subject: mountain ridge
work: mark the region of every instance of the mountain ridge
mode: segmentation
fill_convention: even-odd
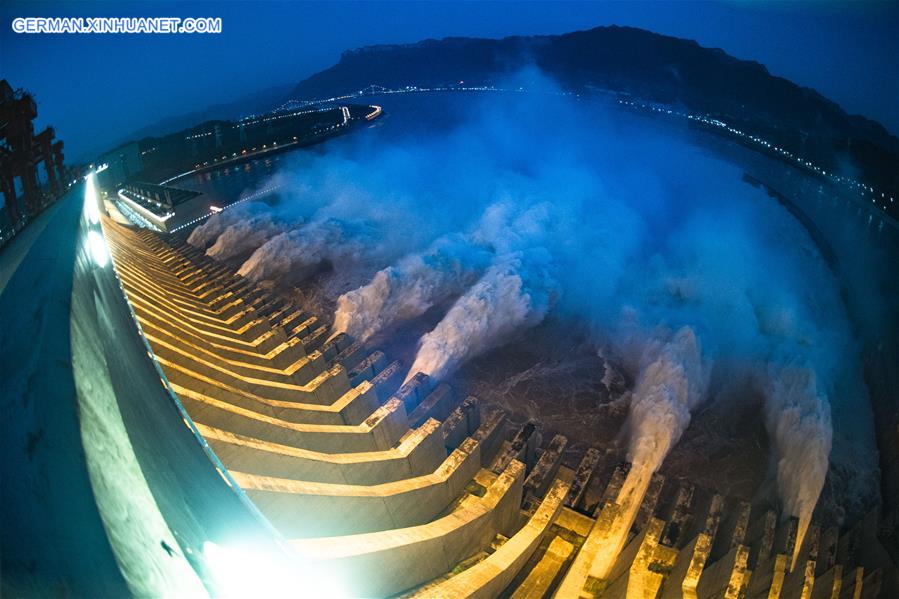
[[[771,140],[831,170],[837,170],[848,159],[860,167],[867,179],[880,187],[899,190],[899,139],[878,122],[860,115],[850,115],[840,105],[819,92],[770,73],[762,63],[733,57],[721,49],[701,46],[698,42],[659,34],[637,28],[611,25],[556,35],[512,36],[499,39],[468,37],[432,38],[406,44],[379,44],[344,51],[336,64],[299,82],[293,92],[295,98],[313,99],[351,93],[372,84],[393,88],[409,85],[430,86],[462,81],[469,85],[491,84],[527,66],[536,66],[566,90],[578,92],[598,88],[669,104],[675,104],[716,117]]]

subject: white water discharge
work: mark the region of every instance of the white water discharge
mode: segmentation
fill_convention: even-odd
[[[241,273],[254,280],[287,278],[320,262],[334,265],[322,286],[337,278],[348,284],[333,287],[337,304],[334,330],[368,340],[391,325],[450,305],[437,326],[422,338],[411,371],[445,377],[465,361],[506,342],[547,315],[588,328],[600,342],[624,354],[637,380],[629,423],[634,474],[622,496],[637,497],[688,425],[698,397],[725,402],[763,402],[771,456],[782,508],[806,526],[827,477],[842,501],[863,503],[876,489],[876,463],[871,418],[856,345],[835,278],[805,228],[778,202],[742,180],[742,171],[692,144],[694,133],[680,133],[663,124],[557,94],[516,94],[502,99],[469,97],[459,115],[443,109],[456,123],[392,137],[390,125],[336,142],[325,155],[304,154],[281,180],[287,201],[279,216],[291,223],[308,223],[269,240],[242,266]],[[715,382],[737,378],[758,382],[724,398]],[[210,232],[191,240],[205,248],[227,228],[209,221]],[[524,84],[532,90],[541,79],[530,72]],[[635,321],[633,327],[622,326],[622,314]]]
[[[439,239],[425,252],[405,256],[395,264],[377,272],[369,283],[338,297],[333,328],[334,335],[344,332],[363,342],[391,324],[411,319],[423,314],[434,305],[462,291],[489,259],[489,253],[472,247],[470,240],[459,236],[446,236]]]
[[[220,235],[232,224],[263,214],[267,214],[270,210],[269,206],[262,202],[247,202],[210,216],[205,222],[193,229],[187,241],[192,246],[204,250],[215,242]]]
[[[357,257],[366,248],[365,227],[333,219],[309,223],[299,228],[278,234],[259,247],[239,269],[238,274],[255,282],[275,279],[292,273],[303,272],[326,261],[333,263]]]
[[[700,344],[693,330],[683,326],[668,340],[656,339],[647,344],[629,408],[628,423],[628,459],[631,463],[631,468],[616,501],[620,510],[605,537],[604,543],[594,559],[590,574],[601,579],[607,578],[625,542],[653,475],[689,425],[692,411],[703,400],[707,384],[707,369],[702,360]]]
[[[665,457],[689,425],[692,410],[703,400],[707,384],[707,371],[702,362],[700,344],[693,330],[688,327],[681,327],[670,340],[663,342],[653,342],[644,354],[644,365],[640,370],[629,408],[629,443],[628,458],[632,465],[632,470],[646,469],[651,473],[657,471]]]
[[[439,380],[465,361],[507,340],[510,335],[521,329],[533,326],[541,322],[549,309],[551,295],[557,284],[548,274],[545,255],[543,261],[519,252],[501,258],[489,268],[482,278],[457,300],[437,326],[422,337],[420,347],[406,380],[420,372]]]
[[[219,260],[224,261],[259,247],[283,230],[284,224],[276,221],[267,212],[233,222],[224,229],[213,244],[207,248],[206,253],[209,257]]]
[[[549,216],[549,207],[545,204],[538,204],[525,210],[515,207],[510,201],[499,201],[487,207],[473,230],[462,234],[454,233],[443,235],[431,244],[426,251],[405,256],[395,264],[377,272],[368,284],[348,292],[338,298],[333,331],[334,335],[345,332],[358,339],[366,340],[387,326],[422,315],[434,305],[462,292],[486,269],[499,253],[508,253],[533,243],[534,239],[542,233]]]
[[[772,372],[765,388],[766,400],[765,409],[766,425],[773,439],[777,464],[777,482],[786,512],[798,518],[797,541],[792,558],[794,566],[826,478],[832,442],[832,431],[830,409],[828,399],[818,390],[815,372],[809,368],[788,366]]]

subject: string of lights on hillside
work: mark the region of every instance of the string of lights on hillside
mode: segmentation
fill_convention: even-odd
[[[750,134],[730,126],[721,120],[671,109],[663,105],[637,101],[619,100],[619,104],[663,114],[682,117],[724,130],[733,135],[750,141],[778,153],[798,165],[828,178],[833,181],[847,186],[857,191],[863,197],[870,193],[872,203],[883,212],[887,212],[887,201],[894,203],[894,197],[888,195],[884,192],[880,192],[873,187],[857,180],[830,172],[813,163],[755,135]],[[878,204],[878,192],[883,203]]]
[[[791,160],[796,164],[844,185],[864,197],[870,194],[871,203],[887,218],[892,219],[887,212],[887,202],[894,204],[895,198],[861,181],[828,171],[813,163],[757,136],[739,130],[718,119],[699,114],[692,114],[649,102],[618,99],[619,104],[651,111],[657,113],[680,117],[710,125],[774,151]],[[373,95],[381,95],[454,91],[498,92],[526,92],[526,88],[503,88],[490,85],[480,86],[465,86],[463,81],[459,81],[457,85],[449,86],[423,87],[412,85],[394,89],[376,85],[370,85],[355,92],[322,100],[306,100],[292,99],[279,106],[274,112],[293,109],[314,104],[333,102]],[[556,95],[573,95],[579,97],[581,95],[573,92],[560,92]]]
[[[776,153],[798,166],[843,185],[864,198],[870,197],[873,207],[884,217],[896,225],[887,212],[887,203],[895,203],[895,198],[858,180],[831,172],[769,141],[731,126],[722,120],[704,115],[690,113],[661,104],[637,100],[617,99],[619,105],[674,117],[679,117],[713,127]],[[321,100],[290,100],[281,105],[266,116],[256,116],[244,117],[235,127],[331,110],[335,107],[325,107],[303,110],[302,108],[315,104],[327,104],[365,96],[410,93],[446,92],[454,91],[520,93],[527,92],[526,87],[506,88],[491,86],[464,86],[464,80],[453,86],[422,87],[411,85],[396,89],[375,85],[370,85],[356,92]],[[163,185],[180,178],[216,166],[223,166],[228,163],[299,144],[298,138],[294,137],[292,141],[280,145],[276,142],[265,144],[260,148],[245,149],[197,165],[192,169],[163,181]],[[348,109],[342,105],[343,122],[327,128],[323,132],[340,128],[349,122]],[[277,189],[275,187],[263,190],[229,205],[225,209]],[[173,232],[195,224],[207,218],[208,214],[178,226]],[[573,92],[546,92],[554,95],[581,96]],[[195,136],[212,135],[209,131]]]

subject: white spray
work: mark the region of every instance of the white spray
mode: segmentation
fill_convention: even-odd
[[[283,231],[284,224],[273,219],[270,214],[259,214],[248,218],[240,219],[226,227],[217,238],[214,244],[208,247],[206,254],[212,258],[223,261],[260,247],[273,237]]]
[[[379,222],[395,251],[365,274],[393,263],[338,307],[337,324],[362,336],[469,289],[437,328],[424,338],[415,367],[445,373],[472,355],[501,342],[510,329],[502,319],[530,321],[517,307],[538,297],[525,273],[491,271],[475,284],[449,289],[437,273],[430,273],[424,254],[402,265],[393,258],[419,250],[438,237],[468,230],[469,215],[478,215],[503,192],[521,209],[537,198],[553,197],[555,234],[543,235],[539,243],[487,239],[485,247],[497,257],[530,247],[544,247],[553,256],[552,276],[564,291],[555,308],[561,318],[572,317],[609,332],[622,305],[636,305],[650,324],[673,322],[701,325],[705,349],[720,364],[794,363],[770,358],[780,332],[758,329],[758,306],[793,308],[804,338],[795,349],[816,373],[814,392],[805,387],[807,401],[780,399],[793,384],[771,382],[766,416],[774,450],[786,473],[794,469],[804,448],[788,439],[795,432],[810,437],[817,457],[832,443],[833,473],[864,486],[859,494],[872,492],[876,463],[870,411],[859,397],[864,391],[837,287],[828,272],[812,269],[803,257],[820,263],[820,257],[799,223],[778,204],[767,200],[740,180],[742,172],[677,139],[635,124],[622,129],[627,119],[617,112],[604,121],[603,110],[586,110],[565,97],[522,94],[499,107],[491,100],[464,114],[475,117],[446,135],[407,137],[401,148],[379,145],[377,153],[364,146],[344,157],[332,155],[300,166],[296,207],[305,218],[322,219],[316,212],[327,201],[326,216]],[[657,414],[647,406],[646,422],[638,422],[644,403],[636,397],[631,420],[631,460],[647,463],[629,488],[635,497],[686,426],[684,404],[671,403]],[[794,480],[778,480],[785,507],[803,519],[820,492],[819,475],[809,471]],[[649,390],[654,362],[662,352],[636,371]],[[827,392],[837,430],[830,435],[822,390]],[[671,428],[667,437],[652,435],[663,416]],[[673,384],[648,396],[678,398]],[[802,411],[815,398],[823,404],[819,411]],[[795,414],[814,414],[821,424],[813,425]],[[815,473],[827,468],[815,457]],[[776,370],[770,380],[784,379]],[[288,265],[264,271],[282,272]],[[470,316],[475,323],[456,322]],[[493,228],[502,237],[504,226]]]
[[[499,201],[487,206],[474,228],[465,234],[448,234],[437,239],[425,252],[408,255],[395,264],[378,272],[368,284],[342,295],[337,302],[333,335],[345,332],[358,339],[366,340],[390,324],[414,318],[423,314],[434,305],[462,292],[496,257],[512,253],[518,248],[532,246],[535,239],[546,232],[550,209],[548,203],[539,203],[523,210],[510,201]]]
[[[300,274],[305,269],[316,266],[326,260],[334,262],[358,256],[366,245],[365,232],[358,229],[365,227],[355,227],[334,218],[310,223],[302,227],[277,235],[258,248],[240,268],[237,273],[255,282],[274,279],[291,274]]]
[[[765,405],[766,427],[774,445],[777,464],[777,482],[784,509],[789,514],[798,518],[797,539],[793,555],[793,566],[796,560],[826,478],[832,442],[832,434],[830,406],[826,396],[818,390],[816,373],[808,367],[770,367],[770,376],[765,387]]]
[[[653,475],[689,425],[692,411],[703,399],[707,384],[707,369],[702,362],[700,343],[691,327],[682,327],[667,341],[655,340],[644,350],[640,370],[631,400],[628,419],[629,433],[628,459],[631,463],[631,469],[616,500],[620,510],[591,566],[591,575],[601,579],[607,578],[625,542]]]
[[[250,202],[231,207],[227,210],[212,215],[202,224],[193,229],[187,241],[191,245],[199,249],[204,249],[211,245],[230,225],[257,215],[264,214],[271,210],[270,206],[262,202]]]
[[[368,284],[341,295],[337,301],[333,334],[344,332],[359,340],[366,340],[390,324],[414,318],[423,314],[435,304],[461,292],[483,268],[489,260],[489,253],[473,245],[461,236],[445,236],[436,241],[425,253],[408,255],[395,264],[377,272]]]
[[[655,342],[644,352],[644,364],[639,374],[629,409],[629,443],[628,458],[634,470],[640,467],[655,472],[689,424],[692,410],[702,401],[707,381],[701,358],[700,343],[691,327],[681,327],[670,340],[662,344]]]
[[[436,327],[422,337],[420,347],[406,381],[420,371],[435,379],[443,378],[466,360],[498,345],[517,330],[533,326],[542,321],[550,306],[551,299],[556,290],[556,283],[547,271],[548,258],[544,252],[534,250],[526,259],[522,251],[506,255],[497,260],[473,286],[459,298]]]

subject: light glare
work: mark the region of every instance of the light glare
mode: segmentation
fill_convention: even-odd
[[[264,598],[313,597],[325,599],[335,599],[345,597],[344,593],[331,581],[325,579],[319,572],[313,573],[303,568],[299,561],[295,564],[286,563],[278,556],[268,556],[258,550],[248,547],[234,546],[221,546],[208,540],[203,547],[204,556],[215,583],[218,597],[235,599],[252,598]]]
[[[108,248],[104,239],[100,233],[92,230],[88,232],[87,241],[88,250],[96,265],[102,268],[105,267],[108,262],[110,257]]]
[[[92,173],[86,177],[85,194],[85,211],[91,225],[95,225],[99,223],[100,215],[99,208],[97,203],[98,201],[95,184],[95,175]]]

